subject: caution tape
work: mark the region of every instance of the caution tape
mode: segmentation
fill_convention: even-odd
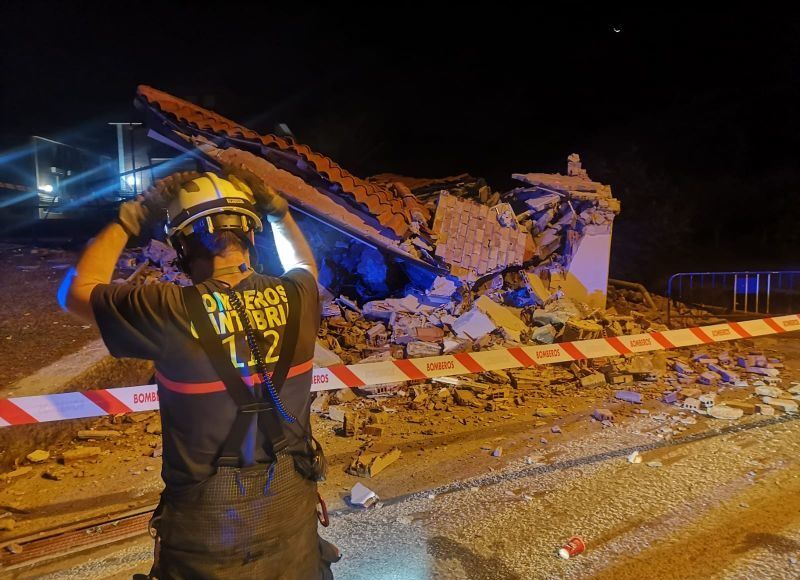
[[[313,370],[312,391],[336,390],[523,367],[528,368],[549,364],[617,356],[702,345],[800,330],[800,315],[783,316],[674,330],[546,345],[526,346],[412,359],[404,359],[353,365],[337,365]],[[159,406],[157,385],[138,386],[4,399],[0,399],[0,427],[25,424],[157,410]]]

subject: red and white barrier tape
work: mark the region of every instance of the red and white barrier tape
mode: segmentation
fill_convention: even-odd
[[[800,314],[675,330],[547,345],[528,346],[440,356],[351,365],[339,365],[313,370],[312,391],[333,390],[465,374],[599,358],[701,345],[800,330]],[[0,427],[15,425],[158,410],[157,385],[139,386],[5,399],[0,399]]]

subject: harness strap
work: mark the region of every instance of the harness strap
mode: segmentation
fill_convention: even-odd
[[[227,391],[238,407],[237,414],[217,460],[217,466],[239,467],[241,463],[241,449],[251,424],[254,412],[258,417],[258,428],[267,437],[274,459],[288,444],[282,425],[282,418],[272,403],[261,396],[261,389],[255,389],[259,396],[255,396],[243,381],[238,371],[233,365],[208,317],[199,287],[194,286],[182,287],[182,294],[186,310],[199,338],[200,343]],[[296,345],[300,314],[299,296],[292,282],[283,280],[290,306],[279,355],[273,374],[273,379],[279,390],[286,380]],[[250,324],[245,315],[242,324]]]

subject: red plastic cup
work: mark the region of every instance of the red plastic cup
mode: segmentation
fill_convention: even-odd
[[[566,544],[559,550],[558,555],[565,560],[578,555],[584,552],[586,548],[584,541],[579,536],[574,536],[568,540]]]

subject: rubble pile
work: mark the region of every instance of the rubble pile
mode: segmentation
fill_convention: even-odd
[[[340,362],[351,364],[406,358],[413,358],[533,344],[548,344],[560,341],[572,341],[664,330],[664,325],[653,321],[645,313],[629,308],[626,314],[619,314],[615,308],[595,309],[557,293],[542,300],[537,293],[541,288],[527,283],[527,275],[518,272],[494,277],[471,291],[463,281],[438,276],[428,290],[412,292],[404,297],[370,301],[362,305],[343,295],[336,297],[326,289],[321,289],[323,317],[319,333],[318,365],[323,366]],[[526,304],[521,309],[513,304]]]
[[[503,195],[502,199],[510,204],[518,214],[514,217],[521,227],[531,235],[538,265],[534,273],[543,278],[550,288],[556,288],[565,280],[578,243],[585,234],[610,233],[614,218],[620,211],[620,202],[613,197],[609,186],[590,180],[577,154],[571,154],[568,159],[567,176],[546,174],[513,174],[514,179],[526,184]]]
[[[322,284],[336,294],[344,293],[363,302],[395,296],[404,285],[425,292],[436,275],[453,278],[473,287],[496,275],[516,274],[518,289],[535,294],[535,298],[514,302],[515,306],[533,305],[558,292],[595,306],[605,306],[612,222],[620,207],[609,186],[590,180],[577,154],[569,155],[567,174],[514,174],[523,185],[505,193],[494,191],[483,180],[464,175],[438,180],[408,178],[386,174],[365,180],[354,176],[324,156],[291,139],[273,135],[261,135],[222,116],[151,87],[140,86],[137,100],[150,114],[151,128],[183,152],[188,145],[196,148],[214,165],[235,165],[277,188],[305,218],[316,221],[306,231],[324,229],[339,238],[310,239],[320,266]],[[407,284],[400,284],[393,273],[394,268],[405,272]]]
[[[562,287],[568,276],[573,257],[584,235],[610,234],[614,216],[620,212],[620,202],[613,197],[609,186],[590,180],[576,153],[568,157],[568,174],[514,174],[513,178],[525,184],[503,194],[493,191],[484,180],[465,175],[441,180],[422,180],[385,174],[374,178],[381,182],[400,181],[419,199],[425,201],[434,217],[430,227],[431,236],[424,248],[418,240],[411,245],[430,253],[448,268],[449,273],[469,283],[475,282],[488,275],[505,271],[509,267],[525,266],[527,273],[540,279],[541,283],[534,281],[544,298]]]
[[[167,244],[154,239],[149,241],[148,245],[142,248],[134,248],[125,250],[117,262],[117,272],[124,277],[115,278],[112,283],[128,283],[136,285],[143,285],[161,282],[174,283],[183,286],[191,285],[191,281],[184,273],[179,270],[175,264],[177,257],[175,250]]]
[[[707,345],[701,349],[682,349],[550,365],[529,369],[520,368],[410,382],[376,390],[365,388],[356,390],[363,396],[355,396],[351,389],[321,394],[311,410],[341,425],[337,433],[346,437],[358,437],[365,442],[347,470],[354,475],[369,476],[371,461],[395,460],[401,455],[390,448],[377,452],[372,448],[385,433],[385,416],[402,411],[409,415],[406,421],[446,427],[448,420],[465,425],[481,425],[491,417],[509,419],[522,413],[533,418],[533,427],[551,425],[553,434],[561,434],[557,421],[571,411],[565,401],[573,397],[595,401],[596,406],[588,419],[610,429],[627,416],[646,415],[658,425],[654,433],[660,438],[671,438],[698,424],[699,415],[728,422],[755,415],[773,416],[783,413],[797,413],[800,400],[800,381],[788,381],[785,386],[780,375],[784,367],[781,357],[774,351],[756,349],[753,342],[745,340],[729,345]],[[431,429],[421,433],[433,435],[443,431]],[[394,408],[385,407],[391,396]]]

